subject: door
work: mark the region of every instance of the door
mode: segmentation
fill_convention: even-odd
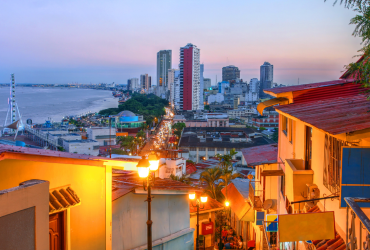
[[[64,222],[64,212],[60,212],[55,214],[49,215],[49,240],[50,250],[64,250]]]
[[[305,160],[305,170],[311,170],[311,166],[312,152],[312,128],[308,126],[306,126],[306,140],[305,147],[306,145]]]

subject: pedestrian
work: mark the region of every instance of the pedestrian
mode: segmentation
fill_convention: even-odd
[[[225,227],[224,227],[221,233],[222,237],[222,238],[224,241],[227,240],[228,232]]]
[[[231,241],[227,240],[225,245],[225,249],[232,249],[231,246],[230,242]]]

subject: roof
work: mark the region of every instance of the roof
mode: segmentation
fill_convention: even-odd
[[[143,189],[143,179],[139,177],[138,172],[134,171],[117,170],[113,170],[112,187],[112,201],[113,201],[129,193],[139,190]],[[183,191],[188,192],[197,190],[197,189],[189,185],[179,181],[175,181],[170,179],[155,178],[155,183],[152,187],[152,191],[160,190],[169,191]]]
[[[324,82],[305,84],[301,85],[297,85],[282,87],[276,88],[264,89],[264,92],[268,93],[268,92],[276,94],[290,92],[305,90],[308,90],[323,87],[337,85],[339,85],[347,82],[347,80],[335,80],[331,81]]]
[[[103,157],[99,157],[95,156],[79,154],[71,153],[66,152],[49,150],[45,149],[41,149],[24,147],[8,145],[0,144],[0,154],[3,153],[9,152],[10,153],[19,153],[31,155],[37,155],[53,157],[68,158],[76,159],[89,160],[111,160],[111,159]],[[139,161],[136,159],[132,159],[126,158],[125,159],[123,155],[124,161]]]
[[[244,158],[248,166],[253,166],[270,163],[276,163],[278,158],[278,148],[276,142],[275,144],[271,144],[259,146],[254,147],[244,148],[241,150]]]
[[[235,213],[239,220],[245,221],[247,216],[248,211],[250,214],[252,211],[254,216],[254,211],[251,204],[247,198],[245,198],[249,196],[246,196],[247,192],[246,188],[240,190],[235,186],[240,184],[241,187],[244,184],[239,183],[233,181],[233,182],[228,185],[227,188],[222,188],[222,192],[230,203],[230,206],[234,213]],[[245,185],[249,187],[249,182],[246,182]],[[237,183],[236,185],[234,184]]]
[[[216,210],[220,210],[224,208],[222,204],[216,200],[210,197],[209,195],[205,194],[204,195],[202,191],[197,191],[196,194],[197,197],[200,197],[202,194],[203,196],[206,195],[207,197],[207,201],[206,203],[202,203],[199,210],[201,212],[199,213],[212,211]],[[197,211],[196,207],[193,207],[190,201],[189,203],[189,207],[190,213],[196,213]]]
[[[122,111],[116,115],[119,116],[124,116],[129,117],[138,116],[136,115],[132,112],[127,110],[123,111]]]
[[[8,193],[22,189],[35,185],[47,182],[48,181],[42,180],[33,179],[31,180],[25,181],[19,184],[19,186],[13,187],[8,189],[0,190],[0,195],[6,194]]]
[[[359,84],[351,83],[345,83],[345,84],[325,86],[327,87],[314,88],[307,92],[295,98],[293,104],[275,106],[276,109],[292,116],[317,128],[334,135],[370,128],[370,102],[365,94],[363,93],[365,89]]]
[[[75,206],[80,205],[81,201],[76,192],[70,187],[65,187],[67,188],[60,188],[52,190],[50,190],[49,195],[49,214],[55,213],[66,209]]]

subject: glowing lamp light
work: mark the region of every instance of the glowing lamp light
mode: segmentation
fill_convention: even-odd
[[[229,207],[230,205],[229,201],[226,201],[225,204],[226,207]]]
[[[149,167],[150,165],[147,159],[141,159],[138,163],[137,165],[138,171],[139,176],[142,178],[146,178],[149,174]]]
[[[149,174],[149,168],[143,167],[138,167],[138,172],[140,177],[142,178],[146,178]]]
[[[148,159],[150,164],[150,167],[149,167],[151,171],[155,171],[158,170],[159,165],[159,161],[156,156],[155,152],[153,152],[149,155]]]
[[[201,197],[201,202],[203,203],[207,202],[207,196],[203,196],[205,197]]]
[[[194,200],[195,198],[195,193],[189,193],[189,198],[190,200]]]

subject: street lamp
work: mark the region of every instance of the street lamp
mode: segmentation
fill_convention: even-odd
[[[147,225],[147,250],[152,250],[152,225],[153,223],[151,219],[151,203],[152,199],[151,192],[151,188],[154,184],[155,179],[155,175],[154,171],[158,170],[159,161],[156,156],[157,155],[153,152],[152,152],[146,160],[145,156],[142,157],[144,158],[140,160],[137,165],[138,171],[139,176],[142,178],[146,178],[146,184],[144,180],[143,185],[143,187],[146,192],[147,189],[148,193],[147,197],[148,207],[148,219],[146,223]]]
[[[207,202],[207,196],[201,196],[200,199],[196,199],[196,194],[194,193],[189,193],[189,199],[191,200],[191,204],[192,206],[197,208],[197,223],[196,225],[197,229],[196,246],[196,250],[200,249],[199,248],[199,209],[201,208],[202,210],[204,207],[204,203]],[[193,205],[193,204],[192,200],[196,200],[196,205]],[[203,203],[203,207],[201,207],[200,206],[201,203]]]

